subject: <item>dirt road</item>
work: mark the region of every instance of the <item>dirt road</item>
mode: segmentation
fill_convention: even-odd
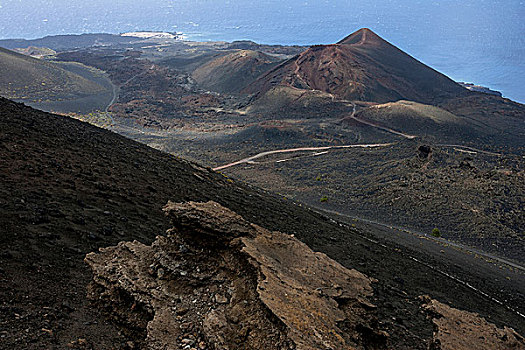
[[[334,146],[312,147],[304,147],[288,149],[284,149],[262,152],[253,156],[242,159],[241,160],[224,165],[214,168],[213,170],[217,171],[245,163],[249,163],[254,160],[262,157],[274,154],[307,151],[324,151],[332,149],[355,148],[367,148],[384,147],[392,145],[392,143],[383,143],[381,144],[360,144],[350,145]]]
[[[355,105],[354,107],[354,111],[348,118],[352,119],[360,123],[368,125],[393,134],[401,136],[407,139],[413,139],[417,137],[416,135],[412,135],[406,134],[402,132],[394,130],[390,128],[379,125],[365,120],[357,117],[355,115]]]

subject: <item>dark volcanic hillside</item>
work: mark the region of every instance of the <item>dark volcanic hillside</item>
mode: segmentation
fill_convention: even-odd
[[[255,93],[264,92],[276,85],[283,85],[296,87],[302,89],[315,89],[330,93],[341,99],[383,102],[405,99],[419,102],[428,103],[464,93],[465,89],[448,78],[413,58],[384,40],[368,29],[361,29],[336,44],[315,46],[267,73],[246,89],[246,92]]]
[[[355,269],[377,280],[372,285],[370,302],[361,302],[372,321],[371,328],[356,327],[360,338],[380,333],[380,341],[371,348],[425,349],[434,342],[434,313],[423,310],[421,296],[425,294],[458,308],[477,312],[499,326],[509,325],[524,333],[522,317],[439,272],[454,270],[454,274],[523,312],[522,285],[519,278],[508,280],[497,270],[488,274],[469,265],[468,271],[461,269],[465,261],[432,258],[416,251],[402,251],[393,244],[375,244],[369,233],[350,228],[285,200],[234,181],[218,173],[158,151],[115,134],[69,118],[44,113],[4,99],[0,99],[0,257],[0,349],[76,348],[81,349],[140,348],[144,341],[145,328],[129,328],[128,324],[140,321],[143,309],[132,302],[126,309],[129,320],[117,317],[107,318],[86,300],[86,287],[93,276],[83,261],[86,254],[123,241],[138,241],[149,245],[170,226],[161,209],[167,202],[214,201],[234,211],[247,220],[267,229],[295,235],[313,249],[324,252],[348,269]],[[345,306],[349,302],[336,292],[333,297]],[[425,264],[418,264],[411,256],[424,260]],[[106,305],[105,311],[110,312],[114,305]],[[120,301],[130,300],[122,293]]]

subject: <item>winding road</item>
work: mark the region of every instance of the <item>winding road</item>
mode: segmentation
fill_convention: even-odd
[[[105,112],[108,113],[110,107],[117,101],[118,97],[118,91],[121,87],[126,85],[137,78],[146,74],[150,70],[151,70],[155,68],[154,64],[153,63],[149,69],[149,70],[146,70],[138,74],[133,76],[121,84],[120,83],[120,87],[112,83],[113,89],[113,97],[112,99],[105,109]]]
[[[324,151],[332,149],[355,148],[369,148],[384,147],[389,146],[394,144],[392,143],[384,143],[380,144],[358,144],[348,145],[334,146],[312,147],[305,147],[286,149],[274,150],[270,151],[262,152],[253,156],[242,159],[241,160],[224,165],[212,169],[215,171],[217,171],[245,163],[250,163],[254,160],[262,157],[274,154],[288,153],[306,151]]]
[[[487,151],[482,150],[468,146],[453,144],[438,144],[435,146],[444,147],[450,147],[462,152],[470,153],[472,154],[481,153],[494,156],[503,156],[503,154]]]
[[[417,137],[416,135],[412,135],[406,134],[402,132],[397,131],[390,128],[379,125],[365,120],[357,117],[355,115],[355,104],[354,106],[354,111],[351,115],[346,118],[348,118],[352,119],[360,123],[365,124],[390,133],[401,136],[407,139],[413,139]]]
[[[112,83],[112,92],[113,96],[112,99],[106,107],[104,111],[105,113],[109,113],[109,108],[115,103],[118,98],[118,90],[119,90],[118,86]]]
[[[218,171],[245,163],[252,164],[258,164],[253,160],[263,157],[274,154],[299,152],[312,151],[327,151],[331,149],[358,148],[372,148],[389,146],[395,143],[383,143],[379,144],[358,144],[335,146],[309,147],[302,147],[296,148],[275,150],[262,152],[252,156],[227,164],[212,169]],[[382,126],[362,119],[355,116],[356,110],[356,106],[352,103],[353,107],[353,111],[347,118],[353,119],[359,122],[391,133],[409,139],[413,139],[419,136],[415,135],[411,135]],[[479,153],[495,156],[502,156],[502,154],[482,150],[468,146],[453,144],[438,144],[435,146],[444,147],[451,147],[458,151],[472,154]],[[327,152],[313,154],[316,155],[326,154]],[[289,159],[275,161],[278,162],[283,162]]]

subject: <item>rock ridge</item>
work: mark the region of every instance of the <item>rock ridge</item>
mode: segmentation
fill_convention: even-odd
[[[355,349],[360,344],[384,343],[387,335],[374,329],[374,320],[367,311],[376,308],[366,298],[372,294],[372,279],[357,271],[347,269],[324,254],[315,252],[292,236],[270,231],[248,222],[232,211],[212,201],[205,203],[188,202],[184,204],[168,203],[164,209],[174,225],[166,237],[160,235],[150,247],[138,242],[121,242],[116,247],[103,248],[97,253],[89,253],[85,259],[93,271],[94,278],[89,289],[89,297],[105,309],[113,319],[130,331],[139,330],[137,342],[150,349],[181,349],[187,346],[205,349]]]

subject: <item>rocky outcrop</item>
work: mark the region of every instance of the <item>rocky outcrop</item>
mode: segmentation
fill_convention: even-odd
[[[343,349],[384,347],[388,335],[374,328],[374,320],[369,311],[375,308],[366,298],[372,294],[372,279],[357,271],[347,269],[324,254],[315,252],[293,237],[279,232],[271,232],[248,222],[238,215],[214,202],[200,203],[189,202],[184,204],[168,203],[164,210],[171,219],[174,227],[165,237],[160,237],[150,246],[137,242],[125,242],[87,255],[86,261],[93,271],[94,278],[89,289],[89,297],[100,306],[136,340],[138,345],[153,349]]]
[[[525,339],[509,327],[499,328],[488,322],[477,314],[453,308],[436,300],[432,300],[428,297],[423,297],[424,302],[427,303],[422,306],[433,314],[433,320],[435,327],[434,338],[442,350],[468,350],[472,349],[487,350],[525,349]]]
[[[211,201],[206,203],[189,202],[184,204],[168,203],[164,209],[174,226],[166,236],[159,236],[151,246],[136,241],[126,242],[88,254],[85,260],[93,271],[93,280],[89,288],[88,297],[106,312],[114,322],[120,325],[127,337],[135,340],[127,345],[131,348],[164,349],[300,349],[304,350],[387,349],[392,348],[391,335],[380,329],[383,321],[376,318],[379,310],[367,300],[373,295],[372,285],[373,279],[355,270],[347,269],[324,254],[315,252],[292,236],[277,232],[272,232],[248,222],[234,212]],[[525,349],[523,337],[510,328],[498,328],[476,314],[455,309],[426,296],[421,298],[421,311],[434,326],[434,335],[428,339],[418,339],[432,349]],[[404,339],[414,342],[410,329],[405,329]],[[410,349],[422,344],[406,344]]]
[[[432,153],[432,148],[428,145],[420,145],[418,148],[418,154],[419,158],[424,159],[429,159]]]

